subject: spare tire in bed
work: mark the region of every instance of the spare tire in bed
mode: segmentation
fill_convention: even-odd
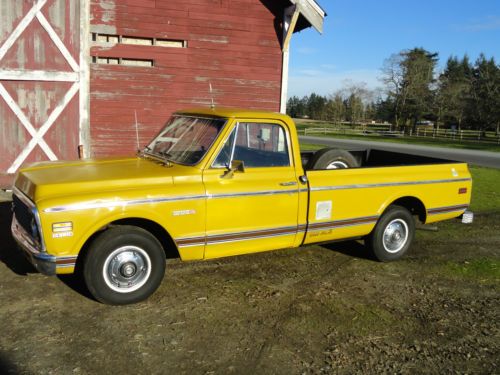
[[[359,165],[355,157],[349,152],[345,150],[334,148],[325,148],[316,152],[309,161],[308,165],[306,169],[310,170],[333,169],[342,169],[358,167]]]

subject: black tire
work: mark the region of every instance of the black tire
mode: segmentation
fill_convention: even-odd
[[[316,152],[310,160],[306,169],[311,170],[338,169],[354,168],[359,166],[357,161],[353,155],[349,152],[345,150],[333,148],[325,148]]]
[[[380,261],[385,262],[397,260],[404,256],[410,247],[415,235],[415,220],[409,211],[405,208],[400,206],[394,205],[388,207],[377,223],[371,234],[366,238],[366,243],[376,259]]]
[[[144,229],[132,226],[116,226],[105,231],[95,238],[89,248],[83,263],[83,277],[89,291],[95,299],[103,303],[113,305],[120,305],[136,303],[146,299],[158,288],[162,281],[164,275],[166,259],[164,251],[158,240],[150,233]]]

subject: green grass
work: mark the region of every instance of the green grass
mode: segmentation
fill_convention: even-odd
[[[364,135],[350,134],[346,135],[342,134],[310,134],[310,136],[316,136],[328,138],[351,139],[370,141],[410,144],[439,147],[444,147],[476,150],[485,151],[500,152],[500,146],[499,144],[468,141],[459,141],[440,139],[435,139],[428,137],[424,138],[404,137],[399,138],[395,137],[391,138],[373,134],[369,135]],[[297,127],[299,135],[303,135],[303,129],[310,127],[302,124],[298,124]]]
[[[471,209],[476,212],[485,212],[500,211],[500,170],[496,169],[479,167],[470,167],[471,175],[472,173],[473,183],[471,205]]]
[[[325,148],[325,145],[320,145],[304,143],[300,143],[300,150],[303,151],[315,151],[320,149]]]
[[[500,260],[497,259],[482,258],[458,263],[456,262],[447,262],[443,268],[443,271],[448,275],[452,277],[463,278],[477,279],[485,281],[491,281],[500,280]]]

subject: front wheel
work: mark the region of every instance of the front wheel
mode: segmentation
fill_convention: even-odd
[[[121,305],[139,302],[150,296],[160,285],[164,275],[165,267],[165,256],[162,246],[152,234],[141,228],[130,226],[117,226],[109,229],[98,236],[91,244],[84,260],[83,269],[84,280],[91,294],[100,302],[113,305]]]
[[[380,218],[372,232],[368,237],[366,242],[376,259],[383,262],[392,261],[399,259],[408,251],[414,238],[415,232],[415,222],[413,217],[409,211],[403,207],[394,205],[389,207]]]

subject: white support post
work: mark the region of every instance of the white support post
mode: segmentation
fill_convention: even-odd
[[[282,55],[283,53],[282,62],[282,73],[281,88],[280,111],[282,113],[286,113],[287,98],[288,90],[289,59],[289,49],[291,38],[295,29],[296,24],[298,20],[300,13],[300,8],[299,4],[288,7],[285,10],[284,17]]]
[[[90,128],[89,119],[90,97],[90,43],[89,39],[90,35],[90,0],[80,0],[80,45],[79,68],[80,89],[79,94],[79,145],[84,149],[81,157],[86,158],[91,157],[90,142]]]

